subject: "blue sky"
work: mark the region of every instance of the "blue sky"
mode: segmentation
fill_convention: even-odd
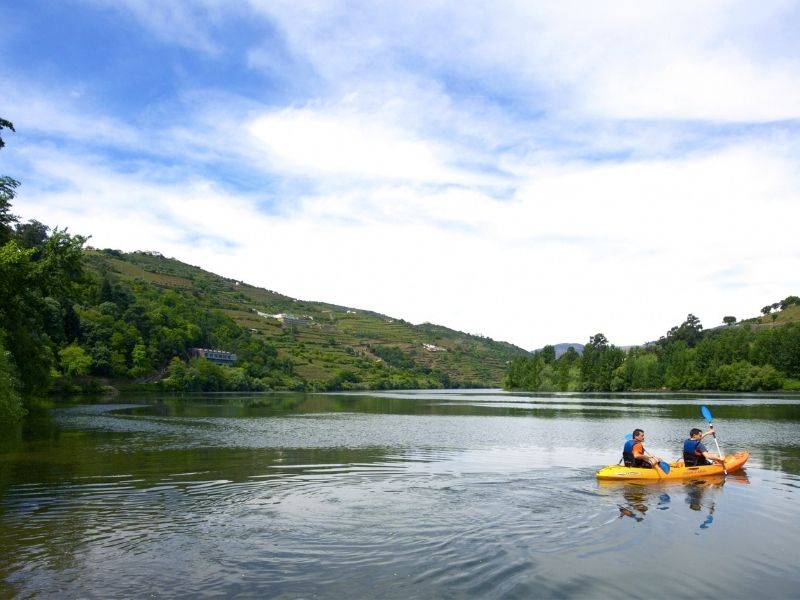
[[[0,115],[16,125],[0,155],[0,172],[22,181],[14,213],[91,237],[91,246],[159,251],[226,276],[302,298],[373,310],[417,323],[427,321],[533,348],[549,343],[585,341],[599,331],[620,346],[656,339],[692,311],[709,328],[726,316],[755,317],[761,306],[800,292],[800,170],[798,166],[800,110],[800,14],[794,3],[779,1],[650,2],[349,2],[84,0],[0,2],[4,14],[0,50]]]

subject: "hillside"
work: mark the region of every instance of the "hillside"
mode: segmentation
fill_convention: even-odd
[[[762,308],[762,316],[738,321],[733,315],[722,318],[725,325],[705,329],[697,317],[690,313],[684,322],[673,327],[657,341],[629,348],[613,346],[602,333],[592,337],[581,353],[564,353],[558,356],[554,346],[548,346],[525,357],[516,358],[511,362],[504,384],[505,388],[542,391],[614,391],[669,390],[716,390],[742,392],[775,390],[800,391],[800,296],[789,296],[784,299]]]
[[[275,387],[323,389],[392,387],[397,388],[431,385],[446,387],[492,387],[500,385],[509,361],[515,357],[528,355],[526,351],[512,345],[430,324],[414,325],[403,320],[369,311],[319,302],[303,301],[238,281],[228,279],[155,253],[122,253],[118,251],[87,249],[86,264],[92,272],[117,286],[127,285],[136,296],[173,294],[210,312],[225,315],[249,336],[277,353],[277,361],[291,377]],[[236,347],[216,348],[236,352]]]
[[[770,314],[764,315],[743,320],[738,325],[749,324],[754,330],[765,329],[769,329],[786,325],[800,322],[800,305],[797,304],[784,307],[783,309],[777,309]]]

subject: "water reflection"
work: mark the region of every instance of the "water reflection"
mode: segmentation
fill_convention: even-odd
[[[699,526],[700,529],[708,529],[713,523],[718,497],[724,485],[749,485],[749,479],[745,471],[733,474],[714,476],[688,481],[664,481],[656,484],[625,481],[597,481],[599,487],[617,497],[615,502],[619,510],[619,519],[629,518],[637,522],[642,522],[651,508],[658,510],[669,510],[673,505],[673,497],[684,496],[684,503],[691,511],[708,513]]]
[[[766,419],[783,422],[800,421],[800,402],[795,398],[770,397],[737,398],[733,405],[727,400],[687,395],[652,395],[544,394],[538,395],[505,393],[494,390],[432,390],[424,393],[410,392],[329,393],[323,394],[299,393],[237,393],[164,395],[139,398],[140,407],[129,410],[130,414],[166,416],[212,416],[245,417],[273,415],[346,412],[390,414],[504,415],[508,416],[529,415],[551,419],[579,414],[585,418],[610,419],[630,416],[637,413],[658,414],[662,417],[694,421],[698,419],[698,404],[703,403],[713,406],[716,420],[722,422],[732,419]]]
[[[191,397],[117,397],[115,405],[73,405],[35,417],[0,438],[0,597],[168,597],[597,598],[641,595],[641,578],[630,577],[631,548],[645,548],[636,561],[660,597],[682,597],[686,583],[673,575],[691,564],[714,570],[719,598],[763,594],[789,598],[800,586],[800,576],[791,557],[800,534],[796,503],[800,489],[800,432],[796,405],[770,397],[760,407],[749,397],[740,412],[733,397],[602,396],[505,394],[487,391],[413,392],[374,394],[225,394]],[[725,450],[753,449],[750,474],[653,484],[595,481],[597,466],[618,460],[620,434],[643,422],[662,452],[676,452],[701,403],[712,403]],[[703,544],[684,544],[692,535],[703,535]]]

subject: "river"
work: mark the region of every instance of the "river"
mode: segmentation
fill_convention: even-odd
[[[0,597],[41,598],[672,598],[694,596],[717,598],[797,598],[800,576],[795,553],[800,536],[800,402],[798,396],[698,394],[556,395],[515,394],[492,390],[331,394],[240,394],[114,398],[113,403],[63,404],[30,418],[20,427],[2,430],[0,445]],[[700,405],[711,408],[723,452],[747,449],[752,455],[743,472],[707,481],[653,484],[599,483],[593,474],[600,466],[618,462],[625,435],[638,426],[646,431],[648,451],[675,459],[690,427],[704,427]]]

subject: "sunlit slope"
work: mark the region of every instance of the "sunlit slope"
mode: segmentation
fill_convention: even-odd
[[[95,270],[108,272],[121,279],[135,280],[160,288],[169,289],[195,300],[209,310],[219,310],[232,318],[237,324],[273,345],[281,358],[291,360],[297,375],[305,380],[328,381],[347,370],[363,376],[377,365],[387,365],[399,373],[422,369],[436,369],[446,386],[500,386],[508,362],[515,356],[528,354],[525,350],[512,345],[430,324],[414,325],[403,320],[369,311],[316,302],[297,300],[281,294],[222,277],[187,264],[152,253],[118,253],[87,251],[88,262]]]

